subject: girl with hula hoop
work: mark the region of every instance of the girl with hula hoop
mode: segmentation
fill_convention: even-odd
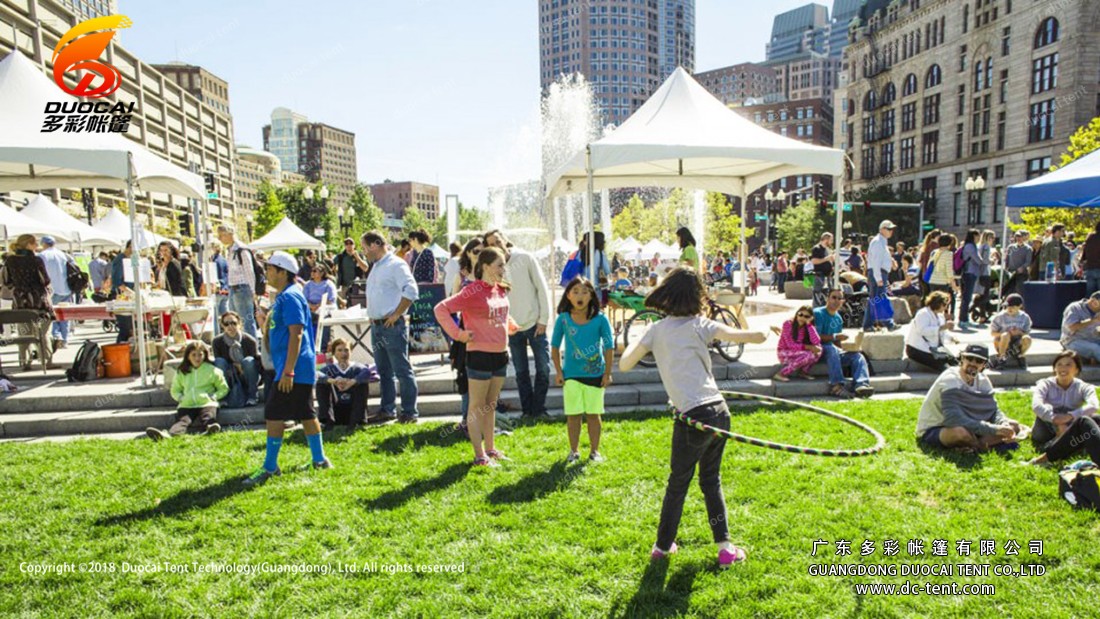
[[[666,317],[653,325],[640,340],[630,345],[620,362],[620,370],[629,371],[647,354],[653,352],[663,385],[675,408],[701,423],[728,431],[730,427],[729,410],[712,374],[709,346],[716,339],[744,343],[762,343],[766,337],[763,333],[736,330],[702,316],[706,303],[706,287],[696,271],[680,267],[673,270],[647,297],[644,305],[665,313]],[[688,488],[698,466],[700,487],[703,493],[714,540],[718,546],[719,567],[724,568],[746,559],[747,551],[732,544],[729,537],[727,510],[721,486],[720,469],[726,441],[713,433],[696,429],[684,423],[674,423],[669,478],[663,502],[656,542],[651,551],[651,561],[658,561],[677,551],[675,540]]]

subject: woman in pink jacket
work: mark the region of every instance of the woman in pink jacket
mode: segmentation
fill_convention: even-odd
[[[450,337],[466,344],[466,363],[469,389],[469,403],[467,425],[475,456],[474,466],[496,466],[499,461],[509,459],[494,446],[494,436],[496,404],[506,376],[508,363],[508,336],[518,329],[509,314],[508,285],[503,281],[505,262],[504,253],[492,247],[484,247],[478,256],[473,275],[477,279],[454,295],[439,303],[434,309],[436,320]],[[464,328],[460,329],[451,314],[461,314]]]
[[[797,310],[794,318],[783,323],[777,350],[778,358],[785,366],[772,377],[775,381],[788,382],[790,376],[797,372],[799,376],[808,380],[814,380],[807,371],[809,367],[816,363],[822,353],[821,342],[814,325],[813,313],[809,306],[802,306]]]

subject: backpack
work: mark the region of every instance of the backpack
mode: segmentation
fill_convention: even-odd
[[[579,250],[568,260],[564,266],[562,271],[560,284],[563,286],[567,285],[571,280],[578,276],[583,274],[583,270],[584,268],[579,256]]]
[[[68,382],[86,382],[96,378],[101,356],[101,350],[98,344],[92,341],[86,341],[78,351],[71,368],[65,371]]]
[[[964,244],[954,251],[953,258],[953,267],[955,275],[962,275],[965,267],[965,259],[963,253]]]
[[[255,281],[254,295],[258,296],[263,295],[266,291],[266,275],[264,267],[256,260],[252,250],[239,246],[235,253],[235,257],[239,264],[243,264],[241,253],[246,251],[250,255]]]
[[[71,262],[68,262],[66,268],[66,282],[71,293],[76,296],[82,296],[84,291],[89,285],[89,276],[81,270],[78,266]]]
[[[1095,464],[1087,460],[1082,460],[1062,469],[1059,474],[1059,496],[1068,502],[1076,508],[1090,508],[1100,512],[1100,488],[1098,488],[1097,478],[1100,473]]]

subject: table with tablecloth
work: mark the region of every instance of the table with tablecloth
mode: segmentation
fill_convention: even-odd
[[[1055,329],[1060,328],[1064,311],[1067,306],[1086,297],[1086,282],[1079,280],[1049,282],[1041,281],[1030,281],[1023,284],[1024,308],[1031,318],[1034,328]]]

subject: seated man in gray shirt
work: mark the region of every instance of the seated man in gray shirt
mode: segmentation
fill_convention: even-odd
[[[960,354],[960,366],[947,368],[937,379],[929,391],[920,411],[916,428],[918,441],[931,447],[972,451],[984,451],[992,447],[1000,449],[1019,447],[1017,441],[1025,438],[1027,428],[1006,416],[998,407],[990,380],[982,373],[988,361],[988,350],[984,345],[971,344]]]
[[[1100,325],[1100,290],[1093,293],[1086,299],[1072,303],[1064,310],[1060,341],[1065,349],[1075,351],[1085,360],[1100,361],[1100,333],[1097,329]]]

